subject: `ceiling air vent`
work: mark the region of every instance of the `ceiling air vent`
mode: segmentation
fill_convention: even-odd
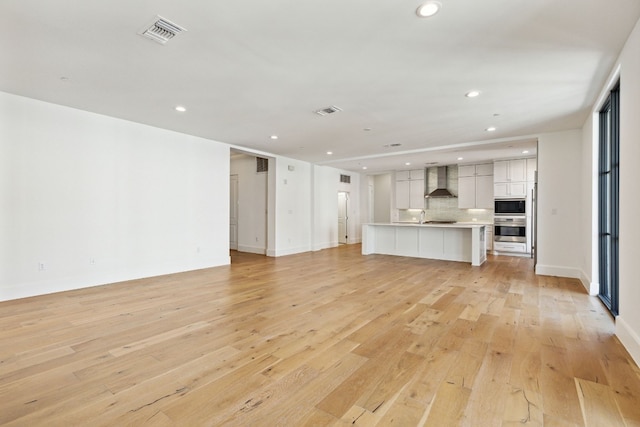
[[[143,36],[161,44],[165,44],[178,34],[184,31],[188,31],[186,29],[160,16],[156,16],[152,23],[137,33]]]
[[[329,107],[318,110],[315,111],[315,113],[319,115],[324,116],[335,113],[335,112],[342,111],[342,109],[336,106],[329,106]]]

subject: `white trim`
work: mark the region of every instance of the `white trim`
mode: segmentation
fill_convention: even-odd
[[[615,334],[637,364],[640,365],[640,338],[622,317],[623,316],[617,316],[615,322]]]
[[[152,265],[138,269],[135,273],[124,275],[115,271],[106,271],[94,274],[90,277],[86,275],[73,276],[48,280],[46,279],[18,284],[13,286],[4,286],[0,295],[0,301],[7,301],[76,290],[108,285],[143,279],[147,279],[174,274],[218,267],[231,264],[231,256],[220,257],[219,263],[215,263],[191,260],[186,268],[179,266],[184,264],[178,264],[172,267],[168,265],[161,272],[159,266]]]
[[[581,279],[581,271],[576,268],[560,266],[554,266],[542,265],[538,264],[536,267],[536,274],[539,275],[555,276],[560,277],[574,278]]]
[[[273,256],[275,257],[284,256],[302,253],[308,252],[310,251],[309,247],[305,246],[303,247],[293,248],[289,248],[284,250],[268,251],[268,256]]]
[[[619,62],[612,72],[606,84],[598,97],[597,101],[594,105],[594,113],[599,113],[603,106],[611,91],[620,78],[621,66]]]
[[[242,245],[238,245],[238,249],[236,249],[240,252],[244,252],[256,254],[264,255],[266,251],[264,247],[257,247]]]
[[[329,248],[331,248],[339,246],[339,244],[336,240],[331,242],[326,242],[318,244],[314,244],[312,250],[313,251],[317,251]]]
[[[585,289],[588,293],[589,295],[594,296],[598,295],[599,291],[599,283],[593,282],[591,280],[583,270],[580,270],[580,275],[579,279],[580,279]]]

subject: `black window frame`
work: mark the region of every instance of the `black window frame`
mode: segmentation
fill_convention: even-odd
[[[598,241],[599,261],[599,297],[614,316],[618,316],[619,302],[619,191],[620,181],[619,177],[620,165],[620,84],[619,80],[611,90],[609,95],[599,113],[599,150],[598,169],[599,173],[598,186],[599,219]]]

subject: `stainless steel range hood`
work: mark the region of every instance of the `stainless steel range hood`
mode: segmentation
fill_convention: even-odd
[[[425,196],[425,198],[453,198],[458,197],[451,193],[447,188],[448,166],[441,166],[437,168],[437,188],[433,191]]]

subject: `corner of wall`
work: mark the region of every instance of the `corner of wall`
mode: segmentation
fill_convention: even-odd
[[[537,264],[535,272],[538,275],[555,276],[560,277],[575,278],[582,279],[581,271],[575,268],[570,267],[560,266],[543,265]]]
[[[615,322],[615,334],[637,364],[640,365],[640,338],[629,325],[621,316],[617,316]]]
[[[580,276],[579,278],[588,294],[592,296],[594,296],[598,295],[599,291],[599,283],[595,282],[592,282],[591,280],[585,272],[581,270],[580,272]]]

